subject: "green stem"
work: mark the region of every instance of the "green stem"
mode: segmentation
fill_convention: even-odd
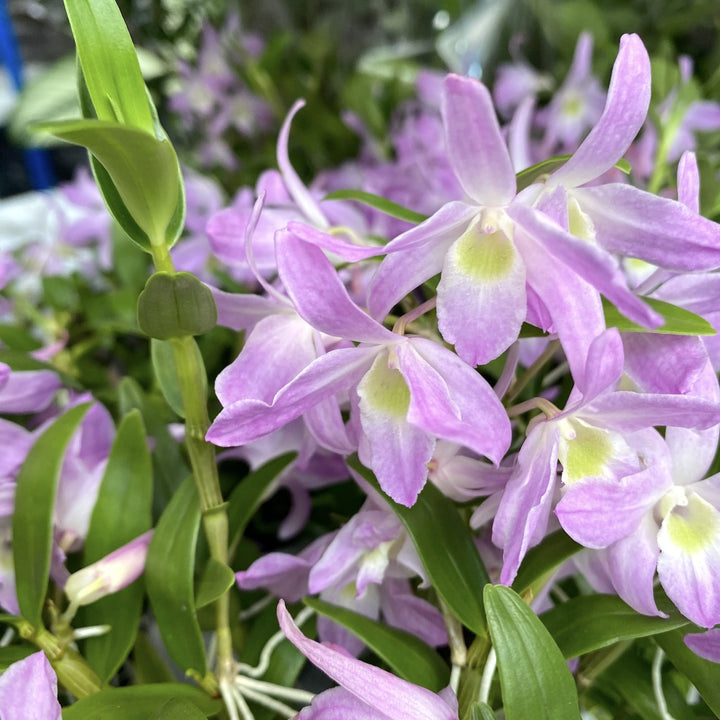
[[[211,557],[226,565],[228,564],[228,518],[220,487],[214,446],[204,439],[210,425],[206,397],[207,379],[194,338],[186,336],[170,340],[180,388],[185,416],[185,441],[198,492],[205,533],[208,540]],[[224,593],[215,603],[218,659],[217,670],[218,680],[231,679],[234,674],[234,665],[229,617],[229,593]],[[154,264],[158,271],[174,272],[174,266],[168,250],[165,246],[154,246]]]

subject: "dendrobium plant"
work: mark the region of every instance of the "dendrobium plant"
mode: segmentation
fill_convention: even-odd
[[[718,344],[720,226],[700,192],[709,160],[687,151],[671,167],[667,134],[651,160],[638,135],[692,85],[688,76],[670,98],[652,98],[651,57],[638,35],[622,35],[606,93],[593,67],[593,36],[581,34],[566,81],[553,84],[524,65],[514,76],[501,72],[495,90],[474,77],[423,70],[417,78],[417,98],[399,106],[381,143],[357,106],[346,118],[363,143],[358,158],[307,177],[293,165],[304,105],[263,69],[280,47],[242,34],[236,17],[223,31],[207,26],[196,65],[184,60],[169,109],[197,129],[207,123],[193,166],[222,165],[222,179],[183,170],[144,83],[132,42],[115,2],[64,0],[77,46],[82,118],[42,124],[41,130],[88,148],[97,194],[84,173],[66,190],[65,244],[83,246],[83,273],[53,262],[32,281],[42,298],[23,287],[23,249],[0,250],[0,606],[0,718],[116,717],[335,720],[425,720],[662,718],[720,716],[720,508]],[[263,169],[238,191],[231,171],[256,165],[232,156],[229,131],[257,136],[283,120],[274,150],[277,168]],[[337,685],[301,673],[306,658]],[[692,117],[712,118],[713,107],[696,98]],[[311,119],[317,96],[309,95],[304,118]],[[656,165],[638,172],[626,158]]]

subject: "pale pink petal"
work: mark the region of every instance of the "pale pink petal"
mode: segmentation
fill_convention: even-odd
[[[37,652],[9,666],[0,676],[0,711],[2,720],[61,720],[61,707],[57,699],[57,679],[55,674],[43,652]]]
[[[690,210],[695,213],[699,213],[699,204],[700,182],[699,172],[696,157],[694,152],[686,151],[679,160],[677,173],[678,195],[678,201],[684,205]]]
[[[597,178],[621,159],[645,121],[650,101],[650,61],[646,50],[638,35],[622,35],[618,56],[614,64],[605,107],[599,121],[567,163],[554,173],[549,182],[554,185],[562,184],[568,187],[577,187]]]
[[[385,246],[370,245],[366,246],[357,245],[341,238],[321,231],[299,222],[290,222],[286,229],[297,238],[330,252],[349,262],[355,262],[386,253]]]
[[[445,128],[448,153],[451,165],[464,190],[470,198],[485,206],[503,206],[510,202],[516,191],[515,173],[504,141],[499,126],[490,94],[485,86],[475,79],[450,74],[445,81],[441,110]]]
[[[337,687],[323,692],[314,697],[310,706],[305,708],[297,715],[296,720],[394,720],[384,713],[367,705],[350,692],[341,687]]]
[[[720,628],[712,629],[702,633],[687,634],[684,638],[685,644],[697,655],[712,662],[720,663]]]

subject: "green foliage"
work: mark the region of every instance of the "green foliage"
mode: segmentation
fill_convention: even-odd
[[[139,410],[132,410],[120,423],[91,517],[89,529],[84,545],[83,564],[88,565],[100,559],[149,530],[152,525],[152,466],[143,422]],[[111,625],[110,633],[85,641],[84,656],[103,682],[109,681],[127,656],[135,641],[143,606],[144,588],[143,582],[139,579],[130,586],[84,608],[81,618],[84,625]]]
[[[72,408],[55,420],[42,434],[33,445],[18,475],[13,518],[13,558],[17,597],[21,615],[37,629],[42,625],[42,612],[48,581],[52,548],[53,514],[57,485],[64,456],[68,443],[91,405],[86,403]]]
[[[529,718],[553,720],[579,720],[580,716],[574,680],[559,649],[548,632],[531,609],[514,591],[504,586],[486,585],[483,593],[488,622],[488,628],[497,657],[497,664],[501,685],[504,711],[506,720],[525,720]]]
[[[658,328],[650,329],[639,325],[625,318],[616,308],[603,297],[603,308],[607,325],[611,327],[616,327],[623,332],[649,332],[661,334],[704,336],[710,336],[717,334],[711,324],[703,318],[683,308],[657,299],[644,297],[644,301],[664,318],[665,323]]]
[[[148,551],[145,574],[148,595],[166,648],[175,662],[185,671],[191,670],[202,676],[206,669],[205,651],[201,632],[195,611],[194,588],[194,572],[195,550],[200,521],[200,512],[194,479],[191,475],[183,483],[173,497],[159,521]]]

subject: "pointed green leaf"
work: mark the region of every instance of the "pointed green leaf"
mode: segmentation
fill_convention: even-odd
[[[38,651],[35,646],[28,644],[21,644],[19,645],[12,645],[4,647],[0,647],[0,673],[7,669],[10,665],[23,659]]]
[[[366,191],[350,189],[342,189],[330,192],[325,196],[324,200],[352,200],[360,202],[393,217],[412,223],[417,224],[422,222],[429,217],[422,214],[408,209],[381,196]]]
[[[553,637],[563,654],[568,659],[608,646],[620,641],[667,632],[676,628],[689,625],[689,621],[676,612],[669,618],[641,615],[627,605],[616,595],[588,595],[575,597],[543,614],[540,619]]]
[[[86,147],[97,159],[106,171],[125,209],[153,246],[167,244],[168,230],[177,212],[182,193],[182,184],[177,157],[171,143],[166,137],[159,138],[148,132],[114,122],[90,119],[79,119],[37,125],[36,130],[50,133],[68,142]],[[134,237],[125,225],[122,216],[117,219],[129,235]],[[108,202],[109,209],[113,212],[113,206]]]
[[[206,606],[218,599],[221,596],[232,586],[235,580],[235,576],[233,570],[225,564],[214,558],[210,558],[199,583],[195,601],[196,608],[201,608]]]
[[[63,720],[152,720],[168,701],[177,698],[191,703],[204,713],[204,717],[215,715],[222,709],[222,702],[209,696],[200,689],[186,684],[174,683],[165,683],[114,688],[97,693],[81,699],[69,707],[63,708],[62,715]]]
[[[402,522],[411,538],[433,586],[447,606],[464,625],[479,635],[486,635],[485,618],[482,600],[482,588],[490,581],[470,531],[461,518],[455,505],[431,483],[427,482],[414,506],[410,508],[397,504],[385,495],[386,501]],[[356,471],[381,493],[379,486],[372,472],[360,463],[354,454],[347,461],[349,466]]]
[[[165,703],[161,709],[155,714],[153,720],[206,720],[207,715],[198,708],[195,704],[188,700],[179,698],[173,698]]]
[[[513,590],[504,586],[486,585],[483,593],[488,622],[488,627],[497,658],[497,666],[500,679],[505,716],[506,720],[581,720],[575,683],[561,652],[546,629],[532,610]]]
[[[449,669],[447,664],[432,648],[412,634],[388,626],[346,608],[334,605],[312,597],[304,597],[303,602],[321,614],[333,620],[349,630],[360,639],[400,677],[437,693],[449,684]]]
[[[135,127],[149,133],[154,133],[154,124],[137,56],[126,26],[115,0],[65,0],[65,6],[77,48],[78,56],[98,119],[112,121]]]
[[[86,403],[70,409],[51,424],[35,442],[18,474],[13,519],[13,557],[17,596],[21,615],[35,627],[40,627],[48,580],[52,547],[53,514],[57,485],[67,445],[90,406]]]
[[[559,565],[583,547],[573,540],[561,529],[545,537],[540,544],[528,551],[519,569],[512,586],[515,591],[521,594],[531,588],[537,593]]]
[[[152,465],[144,426],[139,410],[133,410],[121,420],[110,454],[90,523],[84,547],[83,562],[86,566],[97,561],[144,533],[152,527]],[[108,624],[112,627],[110,633],[85,640],[84,656],[103,682],[109,681],[125,659],[133,645],[141,617],[145,587],[140,579],[130,586],[83,609],[82,622],[88,626]]]
[[[720,664],[708,661],[694,654],[683,642],[686,630],[679,628],[667,633],[657,635],[653,638],[663,650],[670,661],[681,674],[685,675],[696,688],[707,705],[714,712],[716,716],[720,717]]]
[[[148,280],[138,299],[138,322],[141,329],[150,337],[162,340],[203,334],[210,331],[217,324],[217,310],[214,298],[209,288],[188,272],[170,273],[161,271],[153,274]]]
[[[194,479],[191,475],[181,485],[160,519],[149,547],[146,563],[145,578],[148,594],[162,638],[170,655],[183,670],[193,670],[203,676],[206,669],[205,651],[201,631],[195,611],[193,580],[196,542],[200,523],[200,509]]]
[[[228,524],[231,538],[229,556],[232,560],[233,556],[248,523],[262,503],[266,491],[270,485],[291,462],[297,457],[297,453],[291,452],[280,456],[269,461],[246,476],[237,486],[230,495],[228,507]]]
[[[141,685],[174,681],[173,674],[169,667],[145,632],[139,631],[136,637],[132,653],[132,664],[134,681],[136,685]]]
[[[702,317],[678,306],[654,298],[642,297],[643,301],[664,318],[665,322],[662,326],[654,329],[649,329],[635,323],[623,316],[617,308],[604,298],[602,300],[606,323],[608,327],[616,327],[623,332],[637,332],[663,334],[709,336],[717,333],[709,322]]]

